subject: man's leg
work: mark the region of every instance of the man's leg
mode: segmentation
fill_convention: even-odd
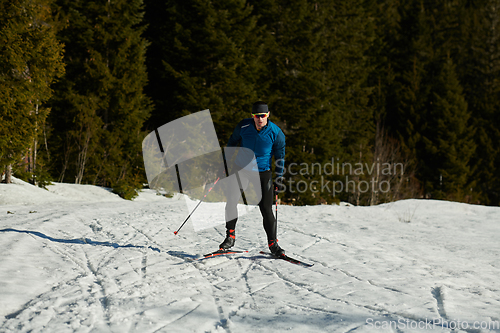
[[[236,223],[238,218],[238,214],[237,205],[241,196],[241,192],[240,185],[244,190],[248,185],[248,180],[244,177],[239,177],[238,174],[234,174],[234,178],[229,182],[228,187],[226,194],[226,205],[225,209],[226,227],[226,237],[224,241],[220,244],[219,248],[226,250],[234,246],[235,240],[235,231]]]
[[[273,213],[273,196],[274,192],[272,178],[272,171],[268,170],[270,171],[261,172],[260,175],[262,195],[262,198],[259,204],[260,211],[263,217],[263,224],[267,235],[269,248],[273,254],[278,255],[284,254],[284,250],[283,250],[278,246],[277,233],[277,222]]]

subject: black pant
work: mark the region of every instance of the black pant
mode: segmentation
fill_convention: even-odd
[[[267,170],[269,171],[259,172],[262,197],[259,203],[259,208],[263,217],[263,225],[267,235],[268,241],[276,240],[277,236],[277,222],[273,213],[273,196],[274,192],[272,178],[272,170]],[[236,210],[236,206],[239,200],[228,200],[226,207],[226,211],[231,210]],[[226,222],[226,229],[235,229],[237,217]]]

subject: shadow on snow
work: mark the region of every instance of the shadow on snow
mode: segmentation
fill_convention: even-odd
[[[1,229],[0,232],[12,232],[23,233],[36,236],[53,242],[69,244],[75,244],[99,246],[103,246],[117,248],[148,248],[154,251],[160,252],[160,249],[150,246],[141,246],[129,244],[124,245],[120,245],[116,243],[108,242],[104,242],[94,241],[88,238],[70,239],[66,239],[54,238],[46,235],[40,232],[34,231],[24,230],[20,230],[9,228],[5,229]]]

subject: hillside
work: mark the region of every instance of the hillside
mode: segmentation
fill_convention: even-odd
[[[279,206],[278,224],[280,244],[292,256],[314,264],[313,268],[305,268],[259,254],[266,244],[260,213],[254,209],[239,219],[236,234],[236,248],[248,250],[247,254],[199,260],[201,254],[215,250],[224,237],[224,225],[195,232],[190,222],[176,237],[173,233],[189,212],[182,197],[166,198],[144,190],[135,201],[123,200],[107,190],[89,185],[55,184],[45,191],[16,179],[15,184],[0,184],[0,332],[369,332],[413,332],[423,330],[431,332],[500,332],[500,262],[500,208],[469,205],[442,201],[408,200],[371,207],[356,207],[346,204],[335,206]],[[209,211],[212,204],[203,203]]]

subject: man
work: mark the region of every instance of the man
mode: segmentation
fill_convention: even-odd
[[[276,161],[276,184],[282,184],[281,178],[284,172],[285,142],[285,138],[284,134],[280,128],[269,120],[270,113],[267,104],[263,102],[255,102],[252,107],[252,118],[244,119],[237,125],[228,142],[228,147],[234,147],[238,146],[251,149],[255,155],[259,173],[262,196],[259,206],[263,219],[264,228],[267,235],[269,248],[272,253],[277,256],[285,255],[285,251],[278,246],[277,233],[277,222],[273,213],[273,189],[277,186],[273,186],[271,165],[272,167],[272,156]],[[237,216],[237,204],[240,197],[228,197],[228,201],[226,205],[226,238],[220,245],[221,250],[226,250],[234,246],[235,240],[235,229],[237,218],[233,218],[228,221],[228,216]]]

